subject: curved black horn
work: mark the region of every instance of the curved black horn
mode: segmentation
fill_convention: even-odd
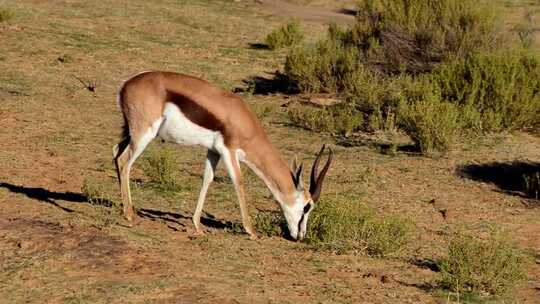
[[[313,193],[316,187],[317,181],[317,172],[319,164],[320,158],[325,148],[325,147],[324,143],[320,150],[315,159],[312,167],[310,179],[310,188],[309,190],[311,194]]]
[[[321,192],[324,179],[328,169],[331,163],[333,155],[333,151],[329,148],[329,154],[328,159],[320,174],[317,175],[318,166],[319,166],[320,159],[326,147],[324,144],[315,159],[311,172],[310,185],[310,193],[314,202],[318,201]]]

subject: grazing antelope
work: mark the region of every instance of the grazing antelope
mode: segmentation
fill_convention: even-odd
[[[200,219],[208,188],[214,177],[219,160],[222,159],[236,190],[244,228],[251,238],[256,238],[246,206],[244,185],[239,162],[243,162],[263,180],[279,204],[286,220],[292,238],[296,240],[305,237],[307,220],[315,202],[319,199],[324,178],[332,160],[332,150],[321,172],[317,174],[319,161],[324,150],[324,145],[316,157],[312,170],[309,192],[305,190],[301,179],[302,165],[297,166],[295,161],[291,171],[270,142],[260,122],[247,106],[238,96],[215,87],[205,81],[195,77],[171,72],[154,71],[141,73],[127,80],[119,91],[118,100],[124,119],[123,139],[113,150],[122,195],[124,216],[131,222],[135,218],[130,193],[129,181],[130,169],[134,162],[152,140],[158,136],[163,140],[187,146],[200,145],[208,149],[202,186],[193,218],[193,222],[197,233],[202,234]]]

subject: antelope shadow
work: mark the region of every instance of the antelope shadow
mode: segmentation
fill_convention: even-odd
[[[110,208],[115,204],[112,201],[104,198],[99,198],[90,200],[87,196],[82,193],[72,192],[59,192],[51,191],[41,187],[30,187],[1,182],[0,188],[4,188],[13,193],[22,194],[29,198],[40,202],[49,204],[65,212],[71,213],[76,211],[60,205],[57,201],[65,201],[75,203],[94,205],[98,205]],[[137,213],[140,217],[152,220],[163,220],[163,221],[177,224],[184,227],[186,225],[179,220],[191,220],[190,216],[183,214],[142,208],[137,210]],[[211,228],[237,230],[238,224],[228,221],[222,221],[217,219],[211,214],[206,213],[201,219],[201,224]]]
[[[165,211],[156,210],[143,208],[137,209],[137,214],[142,218],[144,218],[156,221],[159,220],[179,225],[183,227],[186,227],[185,221],[191,222],[192,217],[188,214],[176,213]],[[239,223],[223,220],[219,220],[213,215],[205,212],[201,218],[201,222],[204,226],[216,229],[225,230],[225,229],[233,231],[237,230],[240,225]]]
[[[89,198],[81,193],[69,192],[55,192],[39,187],[29,187],[2,182],[0,184],[0,188],[5,188],[11,192],[24,195],[31,199],[35,200],[52,205],[64,211],[69,213],[74,212],[74,210],[60,205],[55,201],[60,200],[79,203],[87,203]],[[113,204],[110,201],[105,203]]]

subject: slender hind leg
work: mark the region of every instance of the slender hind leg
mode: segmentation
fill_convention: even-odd
[[[245,194],[243,178],[241,174],[241,171],[237,156],[235,152],[229,150],[229,154],[223,155],[225,165],[228,172],[234,185],[236,190],[241,213],[243,224],[245,231],[249,234],[251,239],[257,239],[256,233],[252,226],[250,216],[249,216],[245,199]]]
[[[200,220],[203,207],[208,189],[214,178],[217,166],[219,162],[220,158],[219,154],[210,150],[208,150],[203,178],[203,184],[199,196],[195,212],[192,219],[196,230],[196,234],[202,234],[204,233],[200,226]]]
[[[132,136],[128,144],[122,142],[113,149],[113,154],[115,154],[115,162],[117,169],[122,197],[123,207],[123,212],[126,219],[131,223],[134,219],[135,215],[131,198],[129,181],[131,168],[136,159],[137,159],[147,146],[155,137],[159,128],[152,127],[145,133],[136,140]]]

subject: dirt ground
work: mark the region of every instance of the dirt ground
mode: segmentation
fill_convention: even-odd
[[[444,255],[449,231],[459,226],[481,235],[494,226],[504,229],[536,258],[527,270],[527,278],[507,297],[486,303],[540,303],[540,202],[526,198],[518,185],[523,172],[540,169],[540,137],[529,133],[491,135],[475,144],[459,147],[443,157],[429,158],[403,152],[388,156],[372,146],[344,146],[330,136],[308,132],[289,125],[283,106],[290,97],[275,94],[242,94],[261,119],[274,143],[288,160],[296,154],[309,165],[321,144],[329,143],[335,151],[335,161],[328,175],[323,196],[354,200],[372,207],[382,214],[397,214],[413,219],[419,231],[408,257],[377,259],[358,255],[313,251],[304,244],[275,237],[252,241],[234,228],[241,222],[234,191],[221,166],[215,183],[211,186],[204,213],[205,237],[193,237],[191,219],[200,185],[205,151],[199,148],[181,148],[153,142],[146,155],[166,149],[174,153],[180,190],[166,194],[148,186],[148,180],[140,166],[146,156],[136,163],[132,177],[133,197],[141,222],[129,228],[118,212],[119,193],[110,151],[118,139],[122,119],[114,99],[120,82],[138,71],[153,69],[173,70],[200,76],[226,89],[241,87],[249,76],[267,77],[282,66],[285,54],[255,48],[268,33],[291,17],[300,18],[311,39],[318,37],[328,22],[350,23],[354,1],[245,1],[203,0],[126,1],[30,0],[0,3],[0,9],[8,8],[14,15],[0,27],[0,303],[451,303],[447,294],[432,289],[437,272],[430,262]],[[247,173],[248,197],[252,216],[259,210],[278,210],[261,181]],[[98,189],[101,200],[90,202],[84,187]]]

